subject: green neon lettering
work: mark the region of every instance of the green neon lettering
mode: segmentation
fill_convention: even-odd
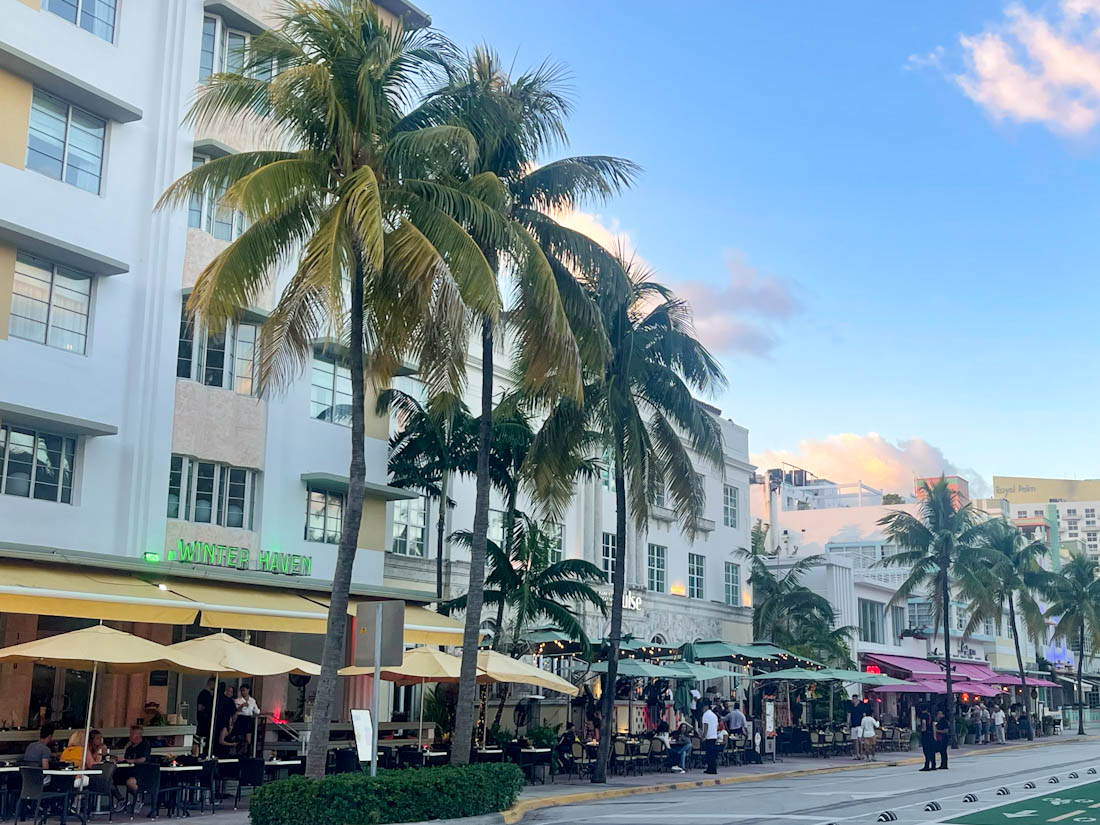
[[[291,554],[285,553],[279,553],[279,572],[289,575],[290,573]]]
[[[302,562],[301,575],[306,576],[310,576],[311,572],[312,556],[301,556]]]
[[[250,550],[246,547],[240,547],[238,550],[238,565],[239,569],[248,569],[250,565]]]

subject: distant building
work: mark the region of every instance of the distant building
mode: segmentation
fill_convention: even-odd
[[[1045,519],[1056,538],[1051,547],[1059,552],[1054,555],[1064,561],[1074,552],[1083,552],[1100,560],[1100,523],[1097,519],[1097,513],[1100,509],[1100,480],[1081,480],[994,476],[995,494],[1008,503],[1010,518],[1017,523]]]

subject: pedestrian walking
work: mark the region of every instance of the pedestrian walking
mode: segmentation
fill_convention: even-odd
[[[717,761],[719,749],[718,738],[718,718],[711,706],[709,700],[703,700],[703,712],[701,720],[703,731],[704,746],[706,759],[706,767],[705,774],[717,775]]]
[[[934,722],[930,710],[925,706],[920,713],[919,726],[921,747],[924,755],[924,766],[919,770],[924,772],[935,770],[935,756],[936,750],[935,745]]]
[[[948,770],[948,756],[947,751],[950,744],[950,729],[945,714],[943,710],[937,711],[934,730],[936,747],[936,751],[940,757],[940,763],[936,769]]]
[[[872,714],[866,714],[861,721],[861,747],[866,758],[870,761],[874,761],[876,752],[876,733],[880,726],[879,722]]]
[[[857,761],[862,758],[861,754],[860,741],[862,737],[862,720],[864,716],[865,708],[859,696],[853,695],[851,699],[852,703],[849,712],[849,726],[850,737],[852,741],[853,757]]]
[[[1001,706],[997,705],[995,711],[992,716],[992,721],[998,744],[1006,744],[1005,730],[1006,720],[1006,714]]]

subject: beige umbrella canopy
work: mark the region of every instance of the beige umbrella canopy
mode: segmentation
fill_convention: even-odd
[[[71,669],[91,671],[92,677],[90,688],[84,742],[88,742],[97,676],[100,669],[110,673],[132,673],[168,669],[193,673],[209,673],[216,665],[193,652],[177,650],[137,636],[102,625],[98,625],[0,649],[0,662],[38,662]]]
[[[567,681],[549,672],[491,650],[478,652],[478,670],[492,681],[527,684],[560,692],[570,696],[576,696],[580,689]]]
[[[248,644],[228,634],[220,632],[171,645],[170,649],[182,652],[186,655],[200,656],[204,659],[215,663],[206,672],[213,672],[215,680],[221,676],[260,676],[284,674],[320,675],[320,665]],[[208,757],[212,755],[215,719],[217,715],[212,707],[208,746]]]

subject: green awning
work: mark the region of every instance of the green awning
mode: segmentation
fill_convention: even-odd
[[[758,674],[752,677],[753,680],[760,681],[825,681],[828,677],[822,677],[823,671],[805,669],[803,668],[790,668],[769,673]]]
[[[694,679],[700,681],[704,681],[729,677],[738,678],[740,674],[730,671],[702,664],[681,661],[666,664],[662,667],[678,672],[681,679]]]
[[[669,667],[653,664],[644,660],[632,659],[621,659],[618,664],[618,676],[629,678],[655,678],[674,679],[691,678],[685,676]],[[608,662],[596,662],[591,665],[589,672],[603,674],[607,672]]]

